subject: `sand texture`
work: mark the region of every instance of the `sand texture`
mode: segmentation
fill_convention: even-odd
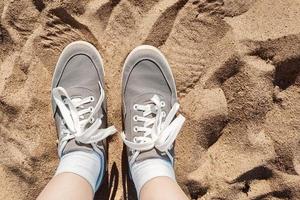
[[[50,91],[51,79],[58,56],[64,47],[72,41],[81,40],[89,41],[97,47],[104,59],[109,116],[109,124],[113,124],[122,131],[120,89],[122,66],[124,59],[133,48],[141,44],[149,44],[158,47],[168,58],[175,76],[182,113],[186,116],[187,120],[176,142],[176,172],[179,183],[191,199],[210,200],[277,200],[281,199],[292,200],[300,199],[300,0],[121,0],[0,0],[0,199],[10,200],[35,199],[39,193],[52,176],[58,163],[56,144],[56,132],[51,112],[50,101]],[[126,160],[120,135],[117,134],[110,139],[108,175],[102,188],[94,199],[136,199],[132,184],[128,178]]]

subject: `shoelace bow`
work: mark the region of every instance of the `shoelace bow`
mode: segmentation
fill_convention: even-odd
[[[135,126],[134,129],[135,132],[140,132],[144,135],[134,137],[132,141],[127,140],[124,131],[121,135],[124,142],[128,147],[135,151],[131,160],[130,161],[130,165],[132,165],[136,159],[140,152],[150,150],[154,148],[158,150],[167,154],[173,164],[173,158],[169,151],[172,147],[175,140],[185,120],[185,119],[182,115],[178,115],[174,120],[174,118],[179,108],[179,104],[177,103],[174,104],[167,116],[165,112],[161,108],[165,106],[165,102],[161,101],[157,95],[154,95],[151,99],[151,103],[144,105],[135,104],[133,109],[138,110],[143,112],[143,116],[134,115],[134,121],[144,122],[142,127]],[[150,117],[153,113],[156,117]],[[164,116],[165,120],[163,121]]]
[[[67,128],[62,130],[63,135],[59,142],[60,142],[58,153],[60,157],[61,156],[65,146],[69,140],[74,139],[81,143],[87,144],[91,144],[94,150],[99,153],[99,148],[97,148],[97,143],[103,140],[116,132],[116,127],[112,126],[105,129],[100,129],[102,122],[102,117],[94,119],[94,115],[100,110],[102,104],[105,97],[104,89],[102,88],[101,83],[99,83],[101,95],[95,107],[84,108],[84,104],[90,103],[94,101],[94,97],[90,96],[85,98],[75,98],[71,99],[64,88],[60,87],[54,88],[52,92],[53,97],[58,108],[59,109],[63,119],[63,123],[65,124]],[[86,114],[89,117],[85,118]]]

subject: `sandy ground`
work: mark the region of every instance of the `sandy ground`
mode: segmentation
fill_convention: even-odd
[[[142,44],[150,44],[158,47],[168,58],[176,78],[182,113],[186,116],[187,121],[176,143],[176,172],[179,183],[191,199],[226,199],[257,200],[300,199],[300,0],[115,0],[0,0],[0,160],[0,199],[34,199],[52,176],[58,163],[56,147],[56,134],[50,108],[50,84],[55,64],[62,49],[69,43],[76,40],[86,40],[92,43],[98,48],[105,60],[106,79],[109,113],[109,123],[116,125],[121,132],[120,80],[122,64],[125,57],[135,46]],[[102,190],[98,192],[95,199],[135,199],[135,194],[131,183],[127,176],[126,157],[123,152],[123,146],[119,133],[110,139],[108,175]]]

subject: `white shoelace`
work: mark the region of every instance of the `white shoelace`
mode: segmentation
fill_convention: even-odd
[[[134,115],[133,120],[135,121],[144,122],[143,126],[141,127],[136,126],[133,128],[135,132],[140,132],[144,135],[140,136],[134,137],[132,141],[127,140],[124,131],[121,135],[123,140],[126,145],[134,151],[132,158],[130,161],[130,166],[134,163],[138,155],[143,151],[147,151],[155,148],[161,152],[163,152],[167,154],[173,164],[173,158],[169,151],[172,147],[175,140],[185,120],[185,119],[182,115],[178,115],[174,120],[174,118],[179,108],[179,104],[175,103],[167,116],[165,112],[161,108],[165,106],[165,102],[160,100],[160,98],[155,94],[151,99],[150,103],[146,105],[135,104],[133,109],[138,110],[143,112],[143,116]],[[156,116],[154,117],[146,117],[153,114]],[[163,117],[165,119],[163,122]]]
[[[56,104],[59,109],[63,119],[63,123],[65,124],[67,128],[62,130],[63,135],[59,142],[60,142],[58,153],[61,158],[62,153],[68,141],[74,138],[78,142],[86,144],[91,144],[93,148],[96,152],[100,153],[100,149],[97,147],[97,143],[103,140],[116,132],[116,127],[112,126],[105,129],[100,129],[102,122],[101,118],[104,116],[100,116],[100,118],[95,119],[94,116],[99,110],[102,104],[105,97],[104,89],[102,87],[100,83],[99,83],[101,95],[94,109],[92,106],[84,109],[83,105],[94,101],[94,97],[90,96],[85,98],[78,97],[71,99],[64,88],[58,87],[53,89],[52,94]],[[86,114],[89,117],[85,118]],[[90,126],[86,125],[90,124]]]

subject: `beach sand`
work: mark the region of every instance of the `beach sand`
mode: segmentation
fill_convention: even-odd
[[[108,174],[101,189],[96,195],[95,199],[136,199],[133,185],[127,175],[128,169],[122,141],[119,134],[122,130],[120,89],[123,60],[133,48],[141,44],[149,44],[157,47],[166,55],[175,76],[182,113],[187,120],[176,142],[176,158],[175,165],[178,183],[191,199],[254,200],[277,200],[281,199],[292,200],[300,199],[300,0],[294,0],[114,0],[0,0],[0,199],[35,199],[54,173],[58,163],[56,144],[56,133],[50,106],[50,90],[52,75],[59,55],[66,45],[75,40],[86,40],[95,45],[104,59],[106,75],[105,79],[108,102],[108,121],[117,127],[119,132],[110,139],[109,148]]]

